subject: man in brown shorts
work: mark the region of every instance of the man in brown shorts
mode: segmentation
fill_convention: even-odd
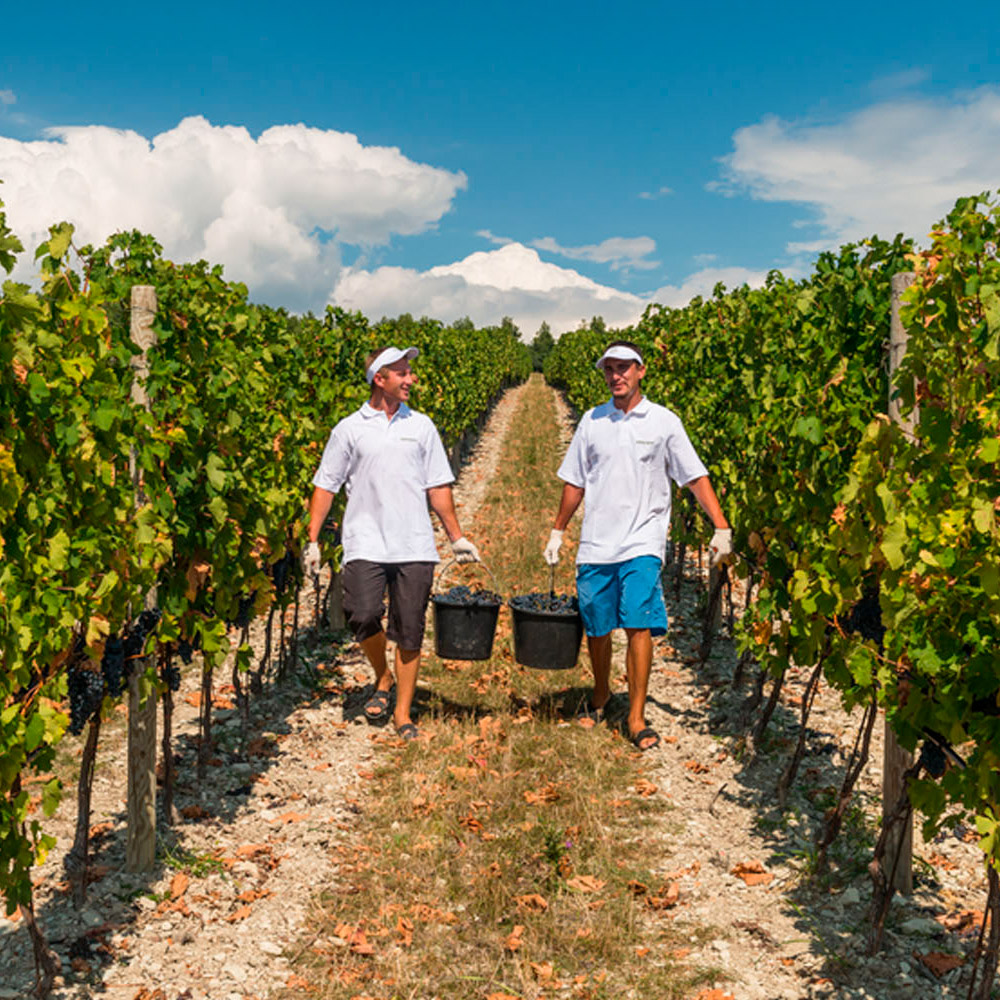
[[[380,725],[389,719],[391,695],[395,684],[394,726],[405,740],[419,735],[411,717],[428,603],[437,556],[428,504],[440,519],[459,562],[480,561],[475,545],[463,536],[454,507],[451,486],[454,479],[440,436],[429,418],[408,408],[407,401],[416,377],[409,364],[419,350],[387,347],[371,352],[366,361],[366,377],[372,391],[369,400],[333,428],[314,479],[310,509],[309,542],[302,556],[306,572],[318,572],[320,560],[318,536],[336,493],[343,485],[348,495],[342,530],[344,607],[350,627],[375,670],[375,688],[364,709],[369,722]],[[395,680],[387,665],[386,639],[395,641]],[[382,630],[385,590],[389,593],[388,626]]]

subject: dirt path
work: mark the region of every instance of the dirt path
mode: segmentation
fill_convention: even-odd
[[[318,675],[317,686],[290,682],[272,689],[255,706],[251,757],[244,761],[237,752],[238,722],[233,708],[218,709],[218,751],[205,783],[194,777],[197,675],[186,677],[174,723],[181,781],[176,804],[187,814],[161,867],[149,878],[123,874],[125,752],[120,723],[102,735],[94,797],[95,858],[88,906],[76,913],[62,888],[62,858],[73,834],[73,791],[48,827],[59,843],[38,873],[37,910],[67,973],[54,996],[173,1000],[261,1000],[290,981],[292,955],[306,928],[311,895],[336,877],[330,848],[350,838],[384,734],[365,725],[362,713],[370,673],[354,647],[318,652],[306,647]],[[664,873],[684,871],[675,919],[693,928],[688,962],[718,970],[720,993],[742,1000],[806,997],[929,998],[965,996],[960,968],[938,979],[917,956],[967,950],[970,939],[947,932],[942,924],[981,907],[986,889],[978,850],[964,829],[929,845],[916,836],[918,889],[911,901],[894,904],[882,957],[864,959],[865,912],[870,892],[866,871],[878,802],[880,732],[860,797],[838,845],[842,858],[828,884],[811,888],[802,878],[814,859],[812,830],[839,778],[859,720],[842,712],[834,691],[822,688],[810,721],[809,753],[785,812],[775,810],[770,799],[794,737],[805,672],[794,674],[771,726],[771,737],[755,760],[741,755],[738,734],[728,728],[747,693],[730,685],[735,657],[731,643],[718,641],[709,664],[700,668],[694,655],[700,628],[695,616],[695,582],[689,578],[678,601],[669,594],[670,633],[657,643],[648,716],[665,742],[641,761],[663,804],[663,821],[651,849]],[[495,469],[520,391],[514,388],[499,403],[456,487],[456,504],[463,524],[470,524]],[[34,981],[29,942],[21,921],[0,920],[0,999],[27,996]],[[557,396],[564,447],[572,430],[568,409]],[[624,714],[624,678],[619,676],[614,708]],[[756,863],[763,869],[759,879],[733,870]],[[302,606],[311,613],[313,597],[305,592]]]

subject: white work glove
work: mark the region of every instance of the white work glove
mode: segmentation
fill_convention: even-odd
[[[732,528],[716,529],[709,545],[709,560],[711,568],[715,568],[725,562],[732,553]]]
[[[473,543],[463,535],[451,543],[452,551],[456,561],[460,563],[481,562],[480,556],[476,547]]]
[[[308,576],[314,575],[318,573],[320,568],[321,558],[320,548],[318,542],[309,542],[303,550],[301,560],[303,572]]]
[[[557,565],[564,532],[556,529],[552,529],[548,542],[545,547],[543,555],[546,563],[550,566]]]

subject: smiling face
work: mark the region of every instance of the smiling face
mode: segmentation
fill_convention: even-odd
[[[408,401],[411,388],[417,382],[417,377],[412,370],[408,359],[402,359],[390,365],[385,366],[376,373],[373,380],[373,385],[380,389],[385,399],[392,407]]]
[[[640,380],[645,376],[646,367],[633,360],[628,360],[613,358],[609,358],[604,361],[602,368],[606,383],[611,392],[615,406],[628,411],[641,397],[640,386]]]

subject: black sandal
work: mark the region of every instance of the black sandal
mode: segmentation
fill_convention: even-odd
[[[393,688],[387,691],[376,689],[364,705],[364,713],[369,723],[377,725],[383,724],[389,719],[390,703],[393,693]]]
[[[600,708],[594,708],[587,697],[579,703],[574,717],[576,721],[589,720],[595,724],[599,724],[604,721],[608,703]]]
[[[412,723],[404,723],[403,725],[396,727],[396,734],[405,741],[411,741],[416,740],[419,734],[416,725]]]
[[[649,751],[660,745],[660,738],[658,733],[650,727],[646,727],[642,729],[637,733],[633,735],[627,730],[627,722],[626,724],[626,734],[631,743],[638,749],[643,752]],[[643,741],[653,738],[653,742],[643,746]]]

